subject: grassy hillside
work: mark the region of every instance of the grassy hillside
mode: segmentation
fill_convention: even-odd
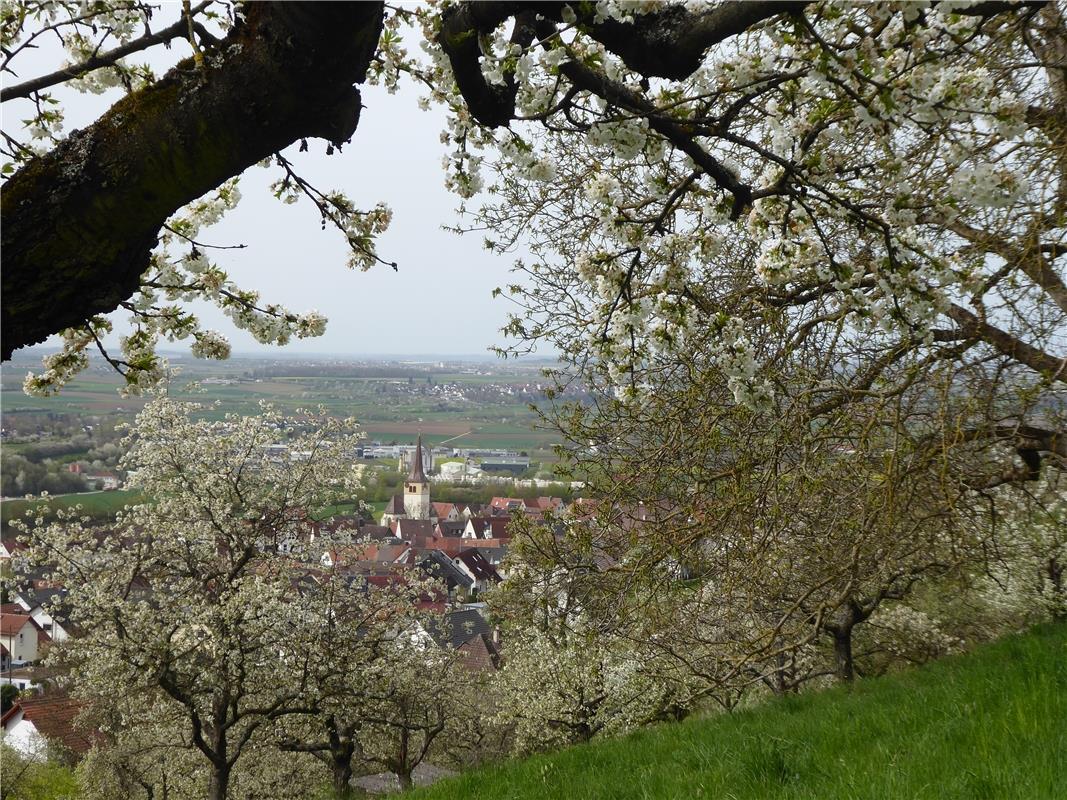
[[[486,768],[409,795],[414,800],[479,800],[611,798],[761,800],[905,800],[990,800],[998,797],[1037,800],[1067,797],[1067,625],[1046,626],[983,648],[973,654],[945,660],[908,673],[860,682],[853,690],[837,689],[771,702],[754,710],[647,730],[628,737]]]

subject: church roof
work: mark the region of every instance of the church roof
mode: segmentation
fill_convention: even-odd
[[[385,514],[394,515],[402,515],[406,514],[404,503],[404,496],[401,494],[397,494],[392,496],[384,511]]]
[[[412,463],[412,467],[408,476],[407,480],[413,482],[428,483],[423,467],[421,432],[417,438],[416,448]]]

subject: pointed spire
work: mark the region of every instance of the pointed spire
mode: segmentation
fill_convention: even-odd
[[[407,479],[410,482],[414,482],[427,483],[428,481],[423,468],[422,447],[421,432],[419,432],[417,440],[416,448],[411,469]]]

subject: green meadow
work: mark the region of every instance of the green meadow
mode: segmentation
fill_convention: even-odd
[[[773,700],[752,709],[643,730],[632,735],[487,767],[410,794],[411,800],[671,800],[969,800],[1059,800],[1067,796],[1067,623],[1042,627],[924,667],[839,688]]]

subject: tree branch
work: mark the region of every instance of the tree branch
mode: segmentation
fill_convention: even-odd
[[[155,45],[169,42],[177,38],[186,38],[188,23],[184,16],[178,22],[153,34],[147,34],[103,54],[96,54],[82,62],[16,85],[3,88],[0,92],[0,102],[18,98],[26,98],[34,93],[69,80],[78,78],[99,68],[110,66],[126,56],[145,50]],[[208,7],[214,0],[205,0],[192,8],[190,13],[195,16]]]
[[[1004,355],[1046,376],[1049,380],[1067,383],[1067,358],[1058,358],[1026,343],[1005,331],[979,319],[975,314],[956,304],[952,304],[947,312],[948,316],[956,322],[965,333],[987,343]]]
[[[110,312],[137,290],[161,227],[176,210],[249,167],[303,137],[321,137],[339,143],[351,137],[359,120],[360,96],[352,84],[363,80],[383,27],[382,3],[250,3],[246,20],[230,31],[215,62],[194,70],[191,58],[183,61],[158,82],[119,101],[93,125],[74,134],[48,154],[23,166],[5,185],[2,200],[3,295],[2,358],[7,359],[16,348],[32,344],[96,314]]]

